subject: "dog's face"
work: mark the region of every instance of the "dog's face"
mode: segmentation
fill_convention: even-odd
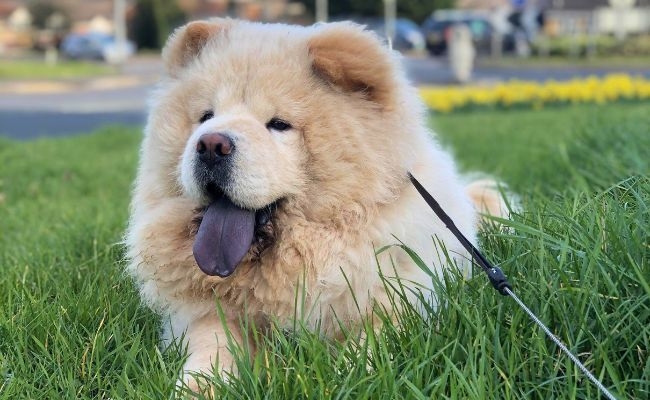
[[[207,208],[198,236],[206,224],[205,236],[236,235],[241,245],[226,244],[232,250],[205,256],[226,259],[218,262],[234,265],[215,271],[213,266],[201,267],[207,273],[228,276],[248,248],[260,226],[269,223],[269,210],[285,206],[313,220],[327,219],[344,210],[348,201],[357,211],[394,197],[395,182],[404,175],[406,154],[391,142],[409,121],[404,121],[397,95],[391,54],[373,35],[349,24],[337,24],[308,28],[280,25],[267,25],[227,20],[191,23],[179,29],[170,39],[163,52],[167,74],[152,107],[143,156],[153,159],[159,189],[171,196],[191,198],[198,208]]]
[[[253,210],[261,209],[286,196],[299,193],[304,177],[304,159],[300,133],[290,123],[279,117],[260,118],[248,110],[241,109],[237,112],[222,111],[221,115],[213,116],[214,110],[206,110],[187,141],[182,157],[179,164],[181,185],[185,194],[200,201],[204,201],[208,198],[224,195],[240,207]]]
[[[174,135],[174,139],[185,142],[173,148],[182,150],[175,174],[183,194],[203,204],[207,204],[216,197],[224,195],[241,208],[259,210],[283,198],[299,194],[304,186],[306,155],[302,133],[304,128],[305,108],[299,99],[307,94],[295,79],[301,68],[289,69],[280,52],[272,54],[259,45],[259,50],[252,54],[232,45],[233,40],[248,40],[236,37],[237,33],[227,20],[219,23],[194,23],[175,35],[164,52],[172,76],[172,95],[165,98],[171,102],[177,102],[174,107],[182,109],[180,114],[164,115],[165,119],[182,116],[179,122],[185,135]],[[193,54],[177,54],[187,50],[188,42],[193,40],[205,41],[195,48]],[[251,66],[257,57],[265,58],[265,62]]]

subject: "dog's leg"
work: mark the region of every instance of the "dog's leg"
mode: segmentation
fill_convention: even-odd
[[[181,379],[178,386],[186,386],[195,392],[200,390],[203,392],[211,390],[209,386],[201,383],[194,374],[198,373],[210,375],[213,371],[226,377],[228,373],[236,373],[236,367],[234,363],[234,357],[228,345],[241,346],[242,342],[242,335],[236,318],[226,318],[222,321],[216,314],[210,314],[201,318],[189,322],[185,331],[185,341],[189,356],[183,368]]]

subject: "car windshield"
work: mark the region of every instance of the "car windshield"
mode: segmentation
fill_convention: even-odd
[[[475,19],[474,20],[470,20],[466,21],[466,22],[470,29],[473,35],[478,36],[482,36],[486,34],[489,29],[489,26],[487,22],[483,20],[479,20]]]

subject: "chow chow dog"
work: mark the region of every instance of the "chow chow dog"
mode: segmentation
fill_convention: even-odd
[[[397,56],[372,33],[353,23],[327,23],[307,27],[215,19],[190,23],[173,32],[162,53],[166,71],[153,96],[143,142],[126,238],[130,274],[136,279],[143,301],[164,316],[166,341],[182,337],[189,353],[181,378],[191,384],[190,372],[235,372],[226,336],[242,341],[240,318],[247,318],[260,328],[271,322],[291,328],[296,319],[330,338],[339,338],[341,327],[358,327],[377,304],[390,310],[390,294],[382,279],[398,278],[411,290],[409,301],[435,301],[430,274],[417,266],[398,243],[404,243],[426,261],[434,275],[452,265],[440,257],[439,243],[458,261],[469,256],[408,181],[409,171],[430,191],[467,237],[475,243],[480,206],[500,214],[501,200],[485,181],[468,185],[458,173],[452,157],[437,144],[427,125],[426,113],[416,90],[408,83]]]

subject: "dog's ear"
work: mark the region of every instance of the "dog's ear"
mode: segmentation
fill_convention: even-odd
[[[201,51],[211,38],[219,34],[225,33],[229,25],[227,20],[214,19],[209,21],[194,21],[176,29],[169,38],[162,51],[162,57],[168,74],[173,77],[177,76],[178,72],[190,63],[195,58],[199,55]]]
[[[375,34],[364,30],[361,26],[350,23],[331,23],[319,27],[308,43],[308,47],[314,72],[321,78],[345,91],[361,94],[364,98],[386,106],[391,102],[392,88],[394,84],[392,59],[391,53]]]

